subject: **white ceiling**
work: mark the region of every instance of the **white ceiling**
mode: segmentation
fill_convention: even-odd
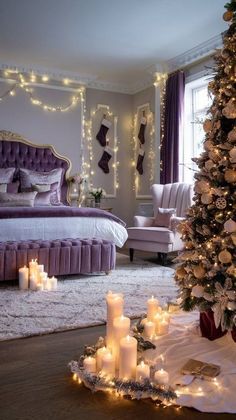
[[[167,61],[202,43],[219,34],[228,27],[222,19],[224,8],[225,0],[92,0],[0,0],[0,59],[2,63],[12,64],[58,70],[94,76],[100,80],[111,82],[128,84],[136,80],[141,80],[149,67],[159,62]]]

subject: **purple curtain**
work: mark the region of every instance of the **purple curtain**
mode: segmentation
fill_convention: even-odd
[[[176,73],[169,75],[166,84],[165,113],[164,136],[161,150],[162,170],[160,174],[160,181],[162,184],[178,182],[179,178],[179,141],[182,136],[183,124],[184,97],[185,83],[185,74],[181,71],[176,72]]]

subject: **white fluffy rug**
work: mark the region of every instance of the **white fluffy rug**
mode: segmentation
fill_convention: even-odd
[[[123,293],[125,300],[125,316],[137,317],[146,311],[146,301],[152,294],[163,303],[176,297],[176,287],[173,279],[174,269],[160,266],[150,262],[135,259],[133,263],[129,263],[129,257],[117,253],[117,268],[108,276],[102,274],[82,276],[74,276],[58,282],[58,291],[43,292],[21,291],[16,287],[0,287],[0,340],[4,340],[48,333],[101,324],[105,322],[106,310],[105,295],[110,290]]]

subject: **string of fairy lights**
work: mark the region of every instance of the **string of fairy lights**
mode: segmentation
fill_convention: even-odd
[[[115,192],[119,187],[119,179],[118,168],[120,163],[117,159],[117,153],[119,149],[119,142],[117,134],[117,123],[118,119],[110,109],[110,107],[106,105],[98,105],[95,109],[91,110],[90,117],[89,119],[85,121],[85,132],[86,142],[87,156],[87,160],[84,164],[89,179],[89,183],[90,187],[94,187],[94,181],[96,178],[96,173],[94,167],[94,153],[93,140],[94,136],[93,129],[93,119],[97,113],[103,111],[106,116],[113,120],[114,125],[113,126],[113,144],[114,160],[112,166],[114,173],[114,186]],[[109,143],[109,138],[107,138],[107,142]]]
[[[164,170],[163,169],[163,163],[161,157],[161,150],[163,145],[164,137],[165,116],[165,107],[166,87],[166,82],[168,75],[167,73],[156,73],[155,76],[154,86],[157,87],[155,88],[160,87],[160,143],[158,149],[159,149],[160,161],[160,171]]]

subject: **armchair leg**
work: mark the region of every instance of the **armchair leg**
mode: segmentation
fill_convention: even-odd
[[[160,260],[162,265],[165,266],[167,263],[167,254],[165,253],[158,253]]]
[[[134,249],[132,248],[129,249],[130,262],[133,262],[134,253]]]

